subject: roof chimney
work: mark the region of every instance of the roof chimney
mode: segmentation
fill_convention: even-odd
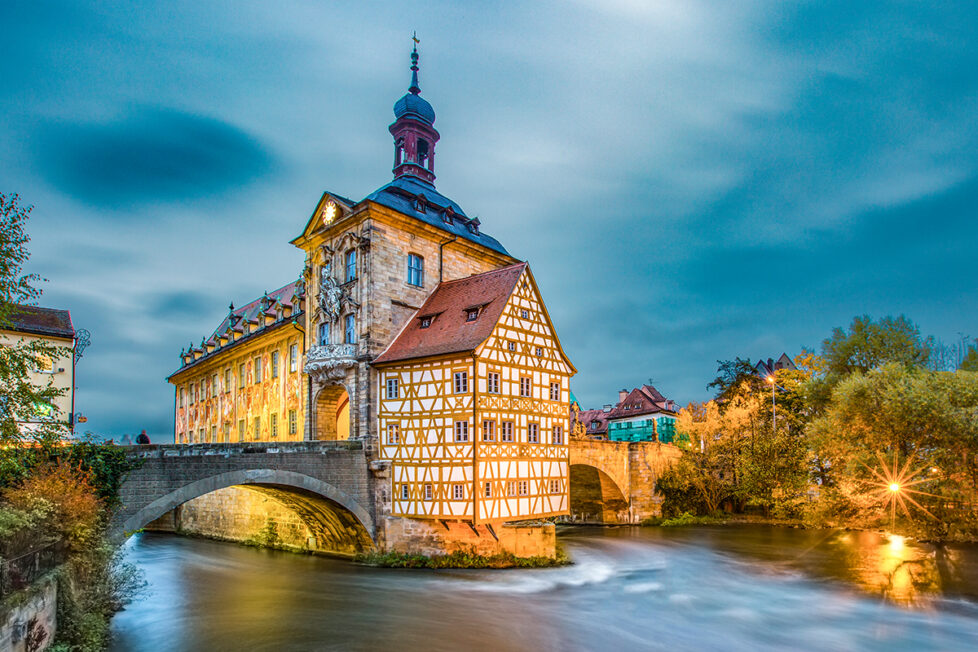
[[[625,400],[629,393],[630,392],[626,389],[623,389],[619,390],[619,403],[620,403]]]

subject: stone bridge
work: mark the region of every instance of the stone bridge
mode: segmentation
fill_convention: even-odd
[[[574,437],[570,442],[570,520],[578,522],[599,523],[638,523],[647,517],[661,515],[661,499],[655,492],[657,477],[681,455],[681,450],[674,445],[655,442],[618,442],[594,440]]]
[[[120,541],[188,501],[230,487],[241,487],[261,494],[295,512],[309,527],[318,549],[351,552],[371,547],[376,535],[374,503],[371,488],[371,475],[361,441],[308,441],[281,443],[260,442],[229,444],[134,446],[131,455],[141,461],[141,465],[129,473],[121,485],[119,496],[121,505],[109,528],[113,540]]]

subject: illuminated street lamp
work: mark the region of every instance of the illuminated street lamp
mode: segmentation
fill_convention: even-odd
[[[771,384],[772,388],[772,431],[774,436],[776,437],[776,390],[777,386],[774,375],[772,374],[767,376],[766,381]]]

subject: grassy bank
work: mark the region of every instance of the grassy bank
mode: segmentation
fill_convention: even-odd
[[[468,552],[458,551],[448,555],[426,556],[392,552],[381,553],[377,552],[361,553],[354,558],[357,563],[376,567],[428,569],[459,569],[468,568],[472,569],[535,568],[548,568],[562,566],[573,563],[559,544],[554,558],[540,556],[528,557],[518,557],[510,553],[502,553],[490,556],[477,555]]]

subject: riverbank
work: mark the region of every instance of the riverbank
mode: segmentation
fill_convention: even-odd
[[[354,561],[360,564],[374,567],[391,568],[436,569],[492,569],[525,568],[553,568],[574,563],[558,543],[554,557],[535,556],[531,557],[518,557],[511,553],[501,553],[489,556],[474,554],[469,552],[457,551],[447,555],[415,555],[393,552],[382,553],[378,552],[362,553],[354,557]]]

